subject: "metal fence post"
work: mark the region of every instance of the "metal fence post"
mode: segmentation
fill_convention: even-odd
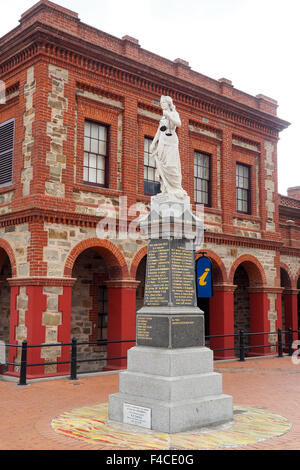
[[[288,331],[288,352],[289,356],[292,356],[293,354],[292,343],[293,345],[293,332],[292,328],[289,328]]]
[[[278,357],[281,358],[283,357],[283,352],[282,335],[282,331],[279,327],[278,332]]]
[[[27,356],[28,344],[26,340],[25,339],[22,343],[21,362],[20,371],[19,386],[26,386],[27,384]]]
[[[71,376],[70,375],[70,380],[74,381],[77,380],[77,339],[75,338],[72,339],[71,354],[71,368],[70,372]]]
[[[242,330],[241,329],[239,335],[240,357],[240,362],[245,362],[245,353],[244,336],[244,331]]]

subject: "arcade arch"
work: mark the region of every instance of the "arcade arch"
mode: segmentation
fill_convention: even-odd
[[[245,333],[255,333],[262,332],[262,325],[265,313],[264,293],[260,290],[266,283],[265,273],[260,263],[255,257],[244,255],[235,262],[231,269],[229,278],[236,287],[234,294],[234,334],[238,335],[242,329]],[[256,342],[255,337],[251,337],[247,334],[245,337],[245,345],[248,346],[252,345]],[[235,349],[235,354],[238,355],[239,339],[236,335],[234,343]],[[248,349],[248,354],[252,356],[256,352]]]
[[[71,275],[75,280],[72,291],[70,331],[71,337],[75,337],[80,342],[87,342],[108,341],[114,334],[114,321],[113,317],[119,313],[115,311],[114,303],[109,300],[116,292],[110,292],[109,283],[115,280],[119,282],[128,278],[128,271],[125,258],[115,245],[105,240],[94,239],[85,241],[74,248],[66,262],[65,275]],[[105,345],[78,345],[78,359],[104,359],[98,362],[84,363],[80,366],[79,371],[98,371],[108,366],[106,359],[109,348]]]

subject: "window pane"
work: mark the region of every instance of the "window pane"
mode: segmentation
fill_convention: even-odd
[[[105,157],[99,156],[97,158],[97,168],[103,170],[104,172],[105,166]]]
[[[89,160],[89,166],[92,168],[96,168],[96,156],[94,155],[90,155]]]
[[[90,136],[90,132],[91,126],[90,122],[86,121],[85,124],[85,136],[91,137]]]
[[[155,180],[154,179],[154,171],[153,169],[149,167],[148,170],[148,179],[151,181]]]
[[[151,157],[149,157],[149,166],[153,167],[151,168],[155,168],[157,167],[155,158]]]
[[[106,155],[106,142],[102,141],[99,141],[99,153],[103,155]]]
[[[207,193],[202,193],[203,197],[202,204],[208,204],[208,197]]]
[[[98,133],[99,125],[98,125],[94,123],[92,123],[91,126],[91,137],[94,139],[98,140],[99,136],[98,138],[99,134]]]
[[[100,184],[104,184],[105,182],[105,175],[104,171],[100,170],[98,170],[97,173],[97,183]]]
[[[104,126],[99,126],[99,140],[106,141],[107,139],[107,128]]]
[[[88,176],[88,172],[89,174],[88,168],[85,167],[84,170],[84,178],[83,176],[84,181],[88,182],[89,181]]]
[[[84,150],[89,152],[90,150],[90,138],[86,137],[85,136],[84,143]]]
[[[92,139],[91,140],[91,152],[97,154],[98,154],[98,140]]]
[[[96,173],[96,169],[90,168],[89,171],[89,182],[95,183],[97,182]]]

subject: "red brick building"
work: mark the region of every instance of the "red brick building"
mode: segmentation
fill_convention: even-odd
[[[135,311],[142,303],[147,249],[146,241],[133,242],[118,236],[109,240],[97,237],[96,228],[101,217],[97,211],[113,207],[119,209],[120,197],[127,196],[128,208],[137,203],[141,209],[149,208],[150,196],[157,191],[153,163],[149,157],[149,141],[154,137],[161,114],[159,100],[161,95],[171,95],[182,119],[182,127],[178,130],[183,171],[183,187],[188,191],[195,210],[197,203],[205,203],[205,249],[213,261],[214,281],[214,297],[209,301],[198,301],[206,313],[207,332],[211,334],[232,334],[240,329],[250,332],[273,332],[280,326],[298,328],[297,292],[300,273],[300,199],[296,190],[288,199],[277,194],[277,144],[279,135],[289,124],[277,117],[277,102],[263,95],[251,96],[238,90],[226,79],[214,80],[192,70],[184,60],[169,61],[142,48],[137,40],[128,36],[118,39],[81,22],[77,14],[46,0],[42,0],[22,15],[19,26],[0,39],[0,78],[6,86],[6,103],[0,105],[0,340],[19,345],[26,338],[30,344],[68,342],[74,336],[83,341],[135,339]],[[30,361],[37,362],[68,360],[69,347],[30,350]],[[29,375],[60,374],[69,369],[67,365],[30,367]],[[107,351],[99,347],[85,347],[80,351],[84,357],[106,357]],[[233,348],[234,338],[211,340],[212,348]],[[130,345],[108,345],[108,353],[123,357]],[[252,345],[273,343],[272,334],[250,339]],[[19,360],[20,350],[9,348],[9,361]],[[216,357],[233,357],[234,351],[217,352]],[[269,349],[253,350],[249,354],[270,353]],[[114,361],[114,367],[125,367],[125,360]]]

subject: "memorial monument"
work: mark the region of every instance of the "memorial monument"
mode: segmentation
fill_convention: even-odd
[[[128,351],[128,370],[120,373],[119,384],[119,393],[109,396],[109,419],[166,433],[177,433],[227,422],[233,419],[233,406],[232,397],[222,394],[222,376],[213,371],[213,352],[205,346],[204,313],[197,307],[195,265],[195,247],[199,234],[203,236],[203,223],[194,216],[191,209],[190,199],[182,187],[182,178],[178,139],[176,128],[181,126],[181,121],[171,98],[162,96],[161,103],[163,114],[158,130],[152,144],[151,151],[155,159],[161,186],[161,193],[151,198],[151,210],[149,215],[141,221],[141,231],[149,238],[144,306],[137,314],[136,339],[136,346]]]

